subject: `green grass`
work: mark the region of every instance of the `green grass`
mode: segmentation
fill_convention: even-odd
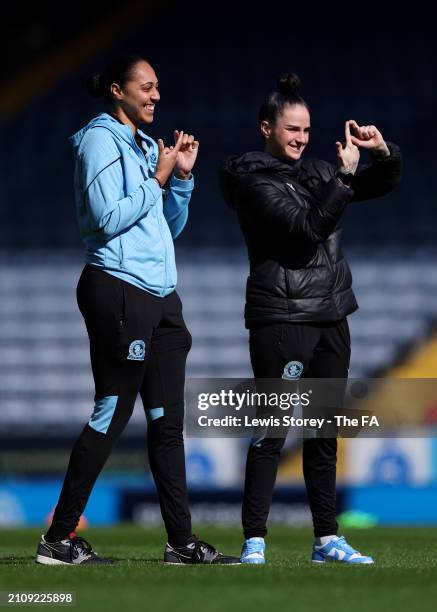
[[[376,566],[352,567],[339,564],[313,565],[309,562],[312,539],[311,530],[272,527],[267,541],[268,564],[263,566],[166,566],[161,562],[165,537],[163,530],[122,526],[109,529],[89,529],[82,533],[102,556],[114,556],[119,562],[111,566],[74,566],[48,567],[34,563],[34,553],[41,529],[0,530],[0,591],[76,591],[77,609],[94,611],[111,610],[126,612],[134,610],[183,612],[243,610],[275,612],[280,609],[296,612],[314,610],[342,612],[407,611],[428,612],[437,610],[437,529],[423,528],[351,530],[343,532],[351,543],[361,551],[375,556]],[[202,538],[212,543],[224,552],[238,555],[241,544],[241,534],[238,528],[206,528],[197,530]]]

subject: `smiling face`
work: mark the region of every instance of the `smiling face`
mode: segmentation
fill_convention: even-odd
[[[155,104],[159,101],[160,97],[157,78],[153,69],[146,61],[142,60],[134,65],[130,72],[130,77],[121,88],[118,83],[112,83],[111,88],[112,98],[115,104],[126,117],[133,125],[137,126],[141,123],[153,123]]]
[[[262,134],[265,139],[266,145],[265,150],[275,157],[296,161],[300,158],[309,140],[310,124],[310,115],[308,110],[303,104],[294,104],[296,105],[285,104],[282,114],[278,116],[274,124],[267,120],[261,122],[260,127]]]

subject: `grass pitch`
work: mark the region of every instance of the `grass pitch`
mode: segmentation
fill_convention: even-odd
[[[343,532],[353,546],[375,558],[375,566],[350,567],[339,564],[313,565],[309,562],[312,542],[311,529],[271,527],[267,541],[267,564],[262,566],[168,566],[161,563],[165,536],[163,529],[121,526],[104,529],[90,528],[81,533],[101,555],[114,557],[118,562],[112,566],[42,566],[34,562],[34,553],[42,529],[28,529],[0,530],[0,591],[53,592],[75,591],[76,595],[76,609],[94,611],[102,610],[179,612],[246,611],[256,612],[277,610],[339,612],[407,611],[428,612],[437,610],[437,528],[377,528],[366,530],[351,530]],[[238,528],[205,528],[195,530],[201,538],[213,544],[222,552],[238,555],[241,545],[241,534]],[[23,606],[7,605],[5,609]]]

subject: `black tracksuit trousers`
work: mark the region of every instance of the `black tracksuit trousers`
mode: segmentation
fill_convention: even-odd
[[[130,419],[138,393],[140,393],[148,422],[147,440],[150,467],[156,484],[163,518],[170,543],[176,546],[185,544],[191,533],[191,521],[187,495],[183,433],[185,365],[192,339],[183,320],[181,301],[176,291],[161,299],[102,270],[86,265],[77,286],[77,297],[79,308],[84,318],[90,341],[91,362],[95,385],[95,406],[93,414],[74,445],[60,496],[47,537],[50,542],[62,539],[75,529],[86,505],[94,484],[119,437]]]
[[[321,324],[313,323],[295,323],[273,324],[250,330],[250,357],[255,378],[281,378],[285,365],[291,361],[299,361],[303,366],[302,378],[347,378],[350,359],[350,338],[347,320],[343,319],[337,322]],[[320,537],[337,533],[336,510],[336,465],[337,439],[320,437],[303,440],[303,471],[313,522],[315,536]],[[267,437],[250,445],[247,458],[245,486],[242,513],[242,519],[245,538],[264,537],[267,533],[266,525],[276,478],[280,453],[286,438],[271,438]]]

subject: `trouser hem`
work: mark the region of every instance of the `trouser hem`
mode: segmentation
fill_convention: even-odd
[[[267,529],[262,530],[258,529],[259,530],[252,530],[246,531],[245,529],[244,533],[243,531],[245,539],[249,539],[253,537],[259,537],[264,538],[267,534]]]
[[[168,539],[168,543],[173,546],[179,547],[184,546],[188,543],[187,542],[192,535],[191,529],[186,529],[182,530],[173,530],[167,532]]]

